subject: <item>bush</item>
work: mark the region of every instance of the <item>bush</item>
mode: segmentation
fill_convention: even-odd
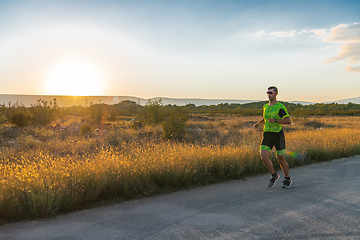
[[[89,107],[90,115],[90,117],[95,124],[99,125],[103,123],[104,119],[107,114],[107,105],[105,104],[94,104]]]
[[[162,125],[163,131],[163,139],[168,140],[175,140],[180,141],[184,140],[186,133],[186,122],[188,118],[188,117],[180,108],[176,108],[175,110],[171,112]]]
[[[56,114],[58,111],[58,107],[56,101],[56,99],[54,99],[54,105],[51,101],[49,105],[48,106],[48,102],[44,100],[39,99],[37,103],[31,106],[30,111],[32,116],[31,118],[31,122],[36,125],[40,125],[45,126],[50,124],[55,118]]]
[[[30,122],[30,115],[25,112],[15,112],[10,115],[9,122],[13,124],[14,124],[19,127],[23,127],[27,126]]]
[[[111,106],[110,105],[110,110],[113,111],[115,111],[117,115],[126,116],[132,116],[138,114],[140,109],[143,108],[142,106],[138,104],[134,101],[128,100],[124,100],[120,102]]]
[[[162,99],[158,99],[160,100],[156,100],[152,101],[150,99],[148,103],[145,107],[145,109],[141,114],[140,119],[140,123],[141,122],[146,125],[156,125],[160,124],[164,121],[165,115]]]
[[[88,124],[85,123],[81,125],[80,132],[81,135],[85,135],[91,132],[92,129],[91,126]]]
[[[1,104],[3,105],[0,105],[0,124],[4,123],[6,120],[6,116],[7,110],[5,104]]]
[[[116,121],[118,113],[117,115],[117,112],[115,110],[111,110],[108,115],[108,116],[107,120],[110,121]]]

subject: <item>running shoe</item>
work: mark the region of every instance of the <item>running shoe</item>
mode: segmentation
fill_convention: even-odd
[[[291,187],[292,181],[290,178],[288,179],[285,178],[283,182],[283,188],[287,188],[287,189]]]
[[[274,177],[273,175],[269,182],[268,186],[269,188],[274,186],[276,182],[280,177],[280,175],[278,174]]]

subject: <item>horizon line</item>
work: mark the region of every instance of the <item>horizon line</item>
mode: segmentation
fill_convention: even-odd
[[[245,99],[237,99],[215,98],[187,98],[165,97],[156,97],[146,98],[133,96],[123,95],[64,95],[40,94],[36,94],[6,93],[0,93],[0,95],[17,96],[34,96],[55,97],[83,97],[81,98],[88,97],[124,97],[141,99],[145,100],[156,99],[163,99],[184,100],[202,100],[221,101],[221,100],[228,101],[239,101],[258,102],[267,101],[267,100]],[[329,101],[316,102],[301,100],[280,100],[278,101],[287,102],[292,102],[307,103],[312,104],[323,103],[328,104],[335,103],[339,101],[347,101],[352,102],[349,100],[359,98],[360,101],[360,97],[356,97],[354,98],[341,99]]]

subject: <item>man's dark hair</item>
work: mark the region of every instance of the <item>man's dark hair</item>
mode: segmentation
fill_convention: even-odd
[[[278,91],[277,87],[273,86],[270,86],[268,89],[274,90],[277,94],[278,92]]]

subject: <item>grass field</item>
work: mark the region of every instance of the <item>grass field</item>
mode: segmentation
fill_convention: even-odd
[[[0,190],[0,218],[2,222],[53,216],[59,213],[71,211],[105,202],[113,202],[164,193],[186,188],[233,179],[243,179],[247,176],[266,172],[259,155],[259,146],[262,135],[262,129],[254,129],[251,125],[261,117],[216,116],[215,117],[197,116],[188,121],[187,134],[184,142],[163,141],[161,137],[162,131],[161,127],[146,127],[133,130],[131,118],[106,123],[98,129],[94,129],[84,134],[81,130],[81,119],[71,118],[61,123],[62,129],[44,128],[27,128],[17,129],[7,125],[1,126],[0,145]],[[360,154],[360,117],[310,117],[293,119],[295,124],[285,127],[288,150],[294,153],[308,153],[309,163],[323,161]],[[292,168],[302,164],[292,155],[285,156]],[[271,156],[276,168],[279,168],[273,152]]]

